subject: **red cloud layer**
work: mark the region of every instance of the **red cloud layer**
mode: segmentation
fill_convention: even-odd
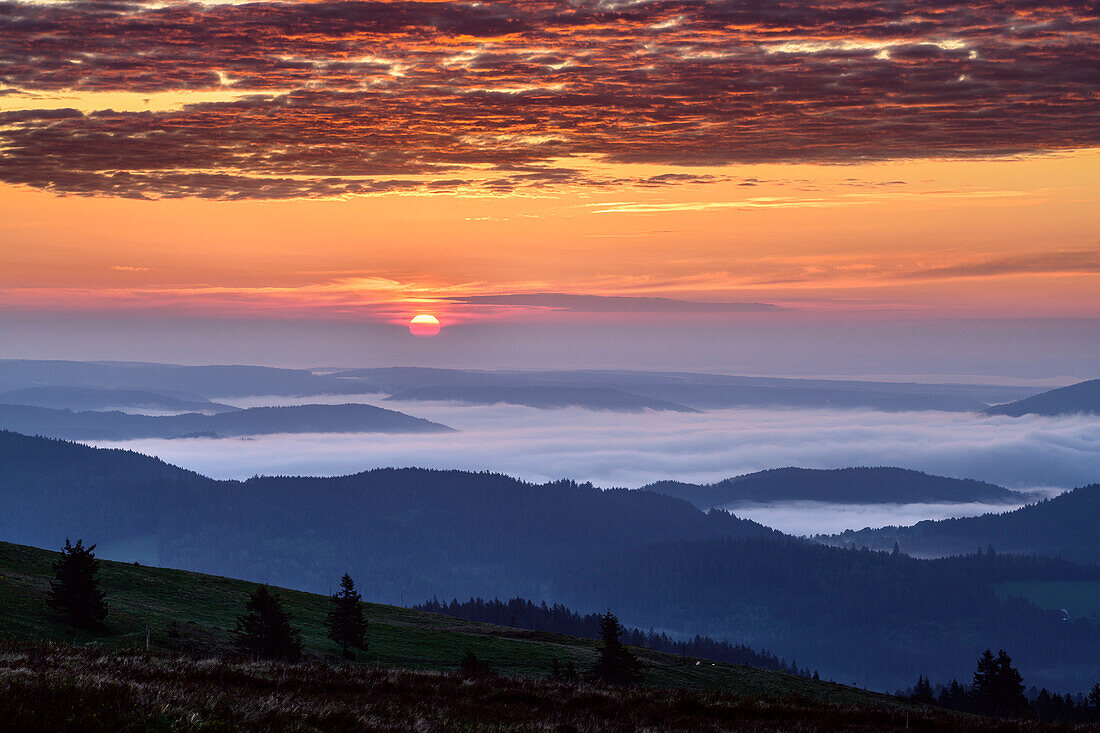
[[[1094,6],[1056,1],[984,2],[853,0],[830,2],[508,2],[342,2],[154,5],[141,2],[0,3],[0,80],[16,90],[159,91],[186,89],[268,90],[265,95],[159,113],[14,112],[0,117],[0,179],[66,193],[94,195],[280,198],[473,188],[492,191],[561,184],[607,185],[677,183],[674,178],[627,181],[594,176],[581,163],[562,167],[560,159],[703,166],[745,162],[843,162],[918,157],[994,156],[1100,145],[1100,19]]]

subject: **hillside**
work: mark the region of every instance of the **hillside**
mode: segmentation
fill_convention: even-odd
[[[836,503],[918,503],[989,502],[1023,503],[1027,496],[983,481],[936,476],[917,471],[890,467],[853,467],[829,470],[796,468],[773,469],[734,477],[713,484],[703,485],[664,481],[648,485],[644,489],[687,500],[702,509],[732,506],[741,503],[764,503],[784,501],[814,501]]]
[[[328,597],[281,589],[277,591],[302,634],[308,658],[301,664],[258,664],[229,658],[211,659],[231,652],[229,632],[255,584],[226,578],[103,561],[100,575],[111,609],[105,631],[98,637],[55,622],[44,601],[55,553],[0,541],[0,720],[20,731],[89,730],[354,730],[463,729],[502,724],[535,730],[550,725],[589,730],[655,729],[670,730],[724,729],[731,725],[754,730],[1003,730],[1003,723],[915,706],[892,697],[832,683],[734,665],[714,664],[635,648],[644,666],[644,687],[623,689],[544,680],[554,659],[587,668],[596,656],[596,642],[579,638],[473,623],[425,612],[367,603],[369,650],[359,653],[355,665],[339,664],[337,648],[321,633]],[[467,679],[453,673],[467,649],[488,663],[497,676]],[[1013,724],[1011,730],[1043,730],[1042,726]]]
[[[924,556],[940,556],[960,554],[991,546],[999,553],[1035,554],[1066,559],[1100,566],[1100,535],[1097,531],[1097,519],[1100,515],[1100,484],[1092,484],[1007,513],[921,522],[911,526],[848,531],[841,534],[818,539],[829,544],[887,549],[897,542],[906,553]]]
[[[72,411],[20,405],[0,404],[0,429],[68,440],[124,440],[148,438],[227,437],[281,433],[329,433],[352,432],[405,433],[444,432],[452,430],[446,426],[399,412],[363,404],[327,405],[308,405],[285,407],[257,407],[214,414],[190,413],[162,416],[151,416],[112,411]]]
[[[204,654],[232,654],[232,631],[256,583],[198,573],[102,560],[100,576],[110,609],[105,632],[96,635],[58,622],[45,603],[55,552],[0,541],[0,637],[33,638],[112,648],[144,646],[146,626],[150,626],[151,648]],[[355,657],[358,663],[395,668],[456,671],[467,648],[500,675],[533,677],[546,676],[554,658],[585,668],[594,660],[597,643],[589,639],[472,622],[437,614],[375,603],[365,603],[369,648]],[[792,675],[727,664],[695,665],[694,660],[637,648],[636,652],[646,665],[646,681],[651,684],[702,689],[722,689],[734,686],[748,694],[793,694],[821,701],[884,701],[882,696],[836,685],[825,685]],[[329,597],[282,588],[277,590],[296,627],[301,630],[307,656],[324,660],[339,660],[339,648],[327,638],[323,624],[330,605]]]
[[[694,413],[698,410],[669,401],[640,396],[615,389],[596,387],[531,386],[523,387],[438,386],[399,391],[385,399],[396,401],[449,401],[478,405],[501,404],[512,404],[544,409],[578,407],[593,410],[625,412],[638,412],[646,410]]]
[[[1082,382],[1062,388],[1052,390],[1017,401],[991,407],[986,410],[987,414],[1017,417],[1029,414],[1052,416],[1059,415],[1085,413],[1100,414],[1100,378]]]
[[[0,474],[0,536],[28,544],[51,545],[77,533],[99,542],[109,556],[122,544],[141,549],[118,551],[117,557],[273,582],[306,589],[325,590],[336,567],[362,577],[372,597],[389,601],[421,599],[436,595],[495,595],[505,591],[537,596],[550,570],[565,561],[656,541],[771,535],[774,531],[721,512],[705,514],[683,501],[648,492],[600,489],[566,480],[537,485],[496,474],[416,469],[378,469],[340,478],[258,477],[245,481],[215,481],[135,453],[103,450],[63,442],[0,432],[0,454],[6,470]]]

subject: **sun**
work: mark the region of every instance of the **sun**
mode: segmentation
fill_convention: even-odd
[[[440,330],[440,322],[435,316],[428,314],[420,314],[411,319],[409,323],[409,330],[412,335],[422,337],[433,337],[439,334]]]

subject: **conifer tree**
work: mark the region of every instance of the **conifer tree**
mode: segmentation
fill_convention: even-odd
[[[606,614],[599,616],[599,622],[601,641],[600,654],[596,664],[589,672],[589,677],[602,681],[617,684],[628,684],[637,681],[640,672],[638,659],[623,645],[621,638],[625,630],[613,613],[609,609]]]
[[[935,700],[932,687],[929,680],[923,676],[919,676],[912,695],[912,701],[927,704],[934,704]]]
[[[85,548],[80,538],[74,547],[67,538],[60,558],[53,566],[56,578],[51,584],[48,601],[50,606],[63,614],[67,622],[80,628],[95,629],[101,625],[108,611],[103,592],[99,590],[96,575],[99,568],[99,561],[94,554],[95,544]]]
[[[1093,706],[1100,709],[1100,683],[1095,683],[1088,695],[1088,702]]]
[[[1027,705],[1022,678],[1019,672],[1012,666],[1010,657],[1004,650],[1000,650],[996,658],[988,648],[979,659],[971,691],[971,698],[976,711],[984,714],[1005,717],[1017,717],[1023,713]]]
[[[349,648],[363,650],[367,648],[366,634],[367,622],[363,614],[361,595],[355,590],[352,578],[346,572],[340,580],[341,591],[331,596],[332,604],[326,623],[329,638],[341,646],[344,657],[349,657]]]
[[[251,596],[246,606],[247,613],[237,618],[236,645],[239,651],[252,656],[264,659],[291,661],[297,660],[301,654],[300,632],[291,626],[290,618],[283,608],[280,597],[265,586],[260,586]]]

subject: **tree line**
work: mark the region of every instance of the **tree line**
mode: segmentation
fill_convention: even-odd
[[[472,598],[464,602],[453,599],[448,603],[434,598],[411,608],[477,622],[596,639],[602,638],[601,614],[580,614],[559,603],[549,605],[544,601],[538,604],[524,598],[514,598],[509,600]],[[710,661],[749,666],[807,677],[811,676],[810,670],[799,668],[796,661],[788,662],[765,650],[758,651],[746,646],[697,635],[689,639],[674,639],[666,633],[632,627],[623,629],[623,637],[626,644],[671,654]]]
[[[927,677],[919,676],[915,685],[906,692],[898,691],[898,697],[907,697],[915,702],[952,710],[1005,719],[1031,719],[1045,722],[1068,723],[1100,723],[1100,683],[1095,684],[1087,695],[1076,695],[1052,693],[1045,688],[1025,692],[1025,685],[1021,674],[1014,666],[1010,656],[1002,649],[995,655],[987,648],[980,656],[970,685],[960,684],[956,679],[935,689]]]

